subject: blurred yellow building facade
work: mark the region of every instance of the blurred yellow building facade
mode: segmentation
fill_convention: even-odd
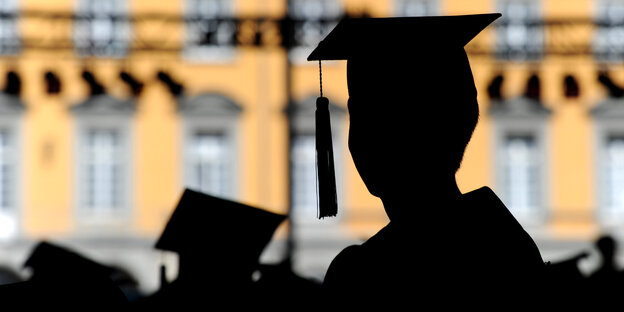
[[[467,46],[479,95],[481,117],[457,178],[463,192],[486,186],[492,187],[537,241],[546,260],[565,254],[604,231],[616,231],[623,212],[624,164],[624,126],[618,126],[617,101],[597,79],[597,73],[607,68],[616,82],[624,78],[617,55],[617,38],[610,43],[609,24],[565,24],[569,21],[605,20],[624,9],[617,1],[564,0],[447,0],[443,1],[375,0],[229,0],[124,1],[100,0],[1,0],[0,5],[0,73],[17,73],[21,82],[19,97],[4,95],[0,118],[0,189],[2,246],[23,256],[29,243],[42,239],[67,241],[97,259],[127,267],[153,288],[160,254],[151,249],[185,186],[191,187],[285,214],[291,210],[295,246],[313,251],[299,254],[301,272],[320,277],[334,254],[347,245],[372,235],[388,221],[380,202],[368,193],[352,163],[346,147],[347,113],[346,63],[323,62],[323,89],[333,106],[335,155],[338,167],[339,217],[329,220],[316,220],[313,124],[314,100],[319,92],[319,64],[305,62],[305,56],[332,24],[323,20],[334,20],[346,14],[376,16],[441,15],[503,12],[503,17]],[[287,51],[280,46],[279,25],[270,22],[236,26],[229,17],[279,19],[286,15],[309,21],[296,27],[298,43]],[[249,41],[259,26],[263,28],[259,44],[234,45],[231,38]],[[134,89],[120,77],[122,71],[143,85]],[[287,226],[279,229],[275,240],[286,239]],[[24,258],[6,257],[8,263],[14,267]],[[590,52],[572,49],[576,45],[594,47]],[[0,79],[10,94],[10,77]],[[228,220],[205,220],[208,225]],[[543,20],[562,21],[543,26]],[[89,73],[97,82],[88,84]],[[596,40],[604,32],[607,40]],[[277,248],[275,259],[284,250]]]

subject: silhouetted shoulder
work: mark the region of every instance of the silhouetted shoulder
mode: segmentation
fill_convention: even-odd
[[[527,292],[540,291],[527,286],[540,282],[544,268],[544,263],[536,243],[490,188],[484,187],[463,195],[453,206],[430,207],[429,205],[409,207],[413,209],[430,209],[442,212],[427,220],[393,221],[361,245],[349,246],[336,256],[328,269],[323,286],[325,290],[335,293],[368,294],[372,296],[393,296],[399,301],[412,299],[416,296],[424,303],[441,294],[452,294],[456,297],[471,294],[498,294],[502,292],[515,296]]]
[[[341,288],[340,282],[348,279],[346,277],[357,278],[358,267],[352,264],[358,262],[362,255],[362,247],[359,245],[352,245],[345,248],[334,258],[329,267],[323,282],[323,287],[328,288]]]
[[[468,236],[473,242],[473,251],[479,253],[491,263],[491,267],[504,274],[508,278],[521,280],[529,282],[537,278],[541,278],[545,268],[544,262],[538,247],[533,239],[494,192],[488,187],[483,187],[474,191],[464,194],[461,207],[464,212],[464,222],[470,225],[474,233]]]

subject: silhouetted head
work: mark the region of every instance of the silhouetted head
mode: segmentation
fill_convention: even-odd
[[[614,258],[616,251],[616,243],[615,239],[611,236],[607,235],[603,235],[597,240],[595,244],[602,256],[604,261],[609,261]]]
[[[406,177],[413,177],[417,174],[419,180],[435,176],[452,176],[459,168],[465,149],[478,120],[478,106],[472,74],[465,54],[462,49],[457,55],[449,54],[449,58],[441,61],[430,55],[420,54],[420,58],[432,60],[431,64],[406,62],[399,59],[388,58],[386,63],[372,65],[365,60],[358,59],[348,60],[347,71],[349,94],[348,106],[350,119],[349,140],[349,148],[358,171],[372,194],[378,196],[384,193],[384,187],[395,188],[394,182],[404,183]]]
[[[371,193],[382,198],[393,190],[405,191],[405,186],[420,182],[431,182],[453,179],[478,120],[477,94],[469,62],[463,46],[501,14],[495,14],[431,17],[358,19],[342,21],[320,44],[308,59],[326,60],[347,59],[347,79],[349,95],[348,109],[350,117],[349,148],[357,169]]]

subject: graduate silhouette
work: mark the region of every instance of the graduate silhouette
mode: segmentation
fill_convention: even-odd
[[[174,252],[179,256],[178,274],[175,280],[162,286],[158,291],[133,303],[133,307],[140,310],[167,309],[189,310],[217,308],[225,305],[230,309],[260,306],[264,301],[252,278],[253,273],[260,268],[259,257],[271,239],[277,227],[285,220],[286,216],[238,202],[217,197],[190,189],[184,189],[175,209],[155,245],[156,249]]]
[[[130,308],[128,300],[118,285],[112,280],[111,275],[116,271],[111,267],[99,263],[70,249],[54,243],[43,241],[37,244],[23,265],[33,271],[31,277],[25,281],[0,286],[0,301],[8,307],[19,307],[26,310],[32,310],[41,309],[79,311],[96,309],[122,311]]]
[[[619,299],[624,288],[624,274],[621,270],[617,261],[618,247],[618,243],[614,236],[607,234],[603,234],[596,240],[594,244],[600,255],[601,263],[597,269],[588,276],[589,292],[591,303],[595,306],[609,308],[619,303]]]
[[[355,165],[369,192],[380,198],[391,222],[363,244],[347,247],[334,258],[326,274],[323,286],[326,297],[348,304],[405,304],[409,307],[434,303],[439,307],[468,304],[466,300],[479,304],[503,301],[524,302],[538,294],[544,264],[537,245],[490,188],[484,187],[462,195],[458,188],[455,175],[479,117],[476,88],[464,46],[501,14],[425,17],[344,19],[337,25],[308,57],[308,61],[347,60],[348,107],[350,122],[348,145]],[[327,183],[327,174],[319,174],[319,193]],[[320,194],[321,205],[334,195]],[[318,171],[327,172],[324,157]],[[322,109],[322,100],[316,108]]]

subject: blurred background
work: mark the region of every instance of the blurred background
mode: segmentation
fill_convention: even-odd
[[[165,264],[169,280],[176,277],[176,254],[157,251],[153,247],[185,187],[248,203],[271,211],[291,214],[262,255],[262,262],[275,263],[290,258],[293,270],[302,276],[321,281],[330,262],[341,249],[371,236],[388,222],[380,201],[368,193],[353,165],[346,146],[347,124],[346,62],[323,62],[323,93],[330,99],[340,208],[338,217],[317,221],[314,136],[314,102],[319,93],[319,64],[304,59],[340,18],[467,14],[499,12],[504,15],[467,46],[479,95],[481,117],[457,178],[463,193],[484,186],[492,187],[538,244],[545,261],[561,261],[586,250],[591,255],[579,264],[584,272],[591,272],[599,259],[592,247],[599,234],[610,234],[619,241],[624,235],[624,88],[624,0],[196,0],[0,0],[0,186],[0,283],[29,276],[22,265],[36,242],[46,240],[62,243],[93,259],[115,267],[136,282],[141,292],[148,293],[159,288],[159,265]],[[236,229],[236,220],[206,220],[206,228],[217,222],[231,222]],[[211,243],[198,236],[197,243],[209,249]],[[441,103],[417,103],[413,105],[445,105]],[[420,145],[406,137],[406,144]]]

